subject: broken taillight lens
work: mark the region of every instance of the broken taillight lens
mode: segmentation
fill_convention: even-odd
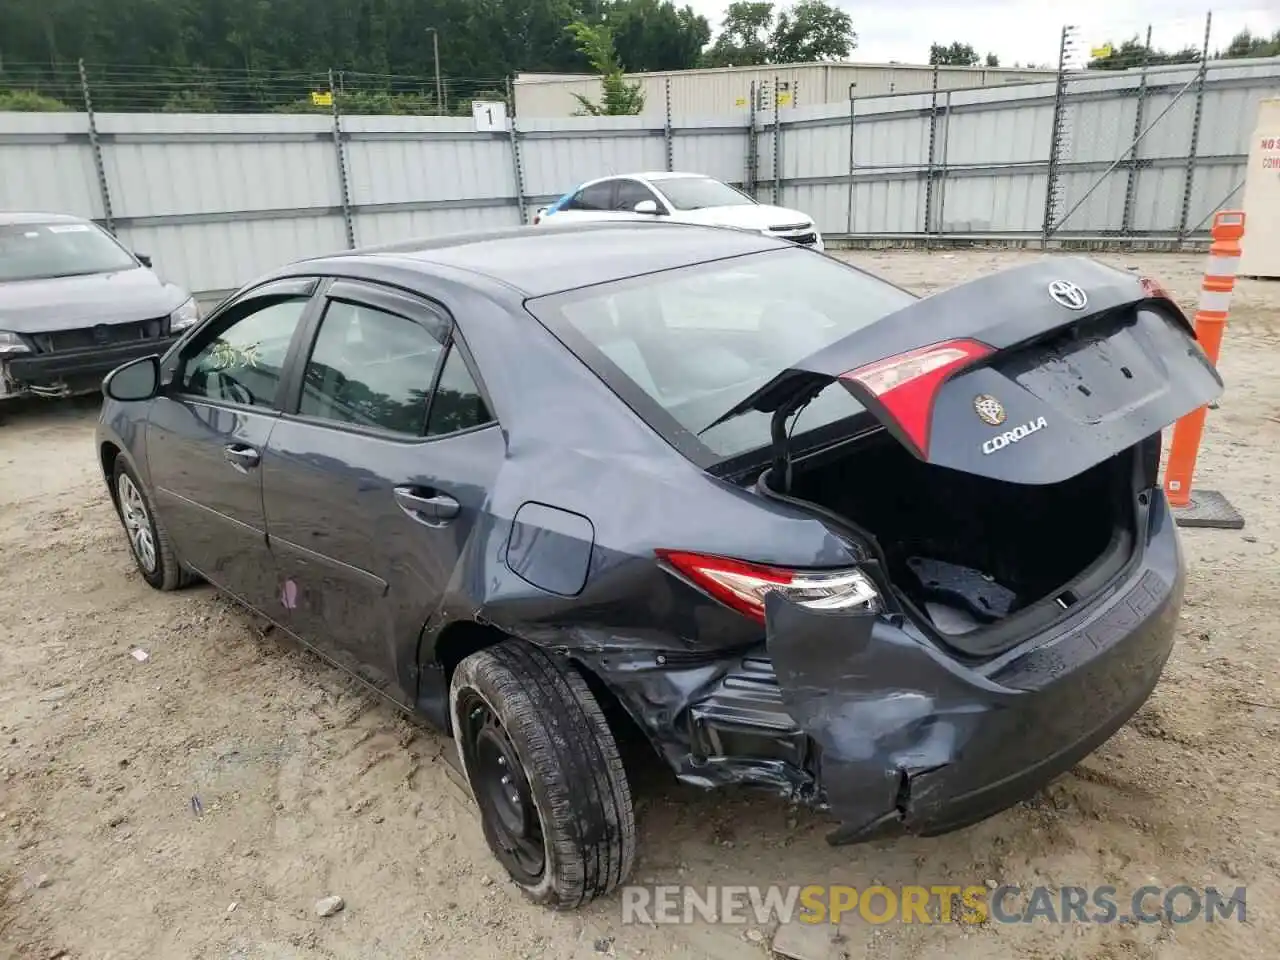
[[[1140,284],[1145,296],[1154,299],[1162,299],[1173,301],[1173,297],[1160,281],[1154,278],[1148,277],[1140,277]]]
[[[872,581],[858,567],[832,570],[802,570],[763,565],[727,558],[681,551],[657,550],[657,555],[696,586],[733,609],[761,623],[765,620],[764,605],[766,593],[778,591],[794,602],[809,609],[832,611],[859,609],[863,612],[877,612],[880,608],[879,595]]]
[[[858,383],[882,404],[922,457],[927,457],[930,425],[934,400],[943,383],[957,371],[989,355],[993,350],[985,344],[970,340],[955,340],[935,344],[871,363],[842,374],[840,378]]]

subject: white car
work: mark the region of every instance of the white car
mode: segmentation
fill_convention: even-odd
[[[586,182],[563,196],[554,205],[538,210],[533,223],[652,218],[670,221],[731,227],[755,231],[819,250],[824,250],[823,240],[811,217],[798,211],[759,203],[744,193],[720,181],[700,174],[672,172],[653,172],[615,175]]]

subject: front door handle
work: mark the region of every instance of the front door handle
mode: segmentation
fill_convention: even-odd
[[[460,513],[460,504],[455,498],[433,489],[408,486],[395,487],[394,493],[397,504],[413,519],[431,525],[440,525],[454,519]]]
[[[246,444],[230,444],[224,447],[224,458],[236,469],[242,473],[246,473],[250,469],[255,468],[259,465],[261,457],[258,450]]]

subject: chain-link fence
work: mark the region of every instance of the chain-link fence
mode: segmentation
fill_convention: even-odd
[[[501,77],[410,76],[349,71],[341,69],[308,71],[218,70],[200,67],[185,69],[141,65],[57,64],[14,63],[6,61],[0,67],[0,110],[43,112],[82,111],[89,105],[98,112],[145,113],[330,113],[336,101],[340,113],[354,115],[470,116],[472,100],[506,100],[509,82]]]

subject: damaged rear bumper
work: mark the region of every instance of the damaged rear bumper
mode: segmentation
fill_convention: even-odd
[[[1127,574],[1079,615],[994,661],[977,666],[963,664],[924,639],[900,618],[819,613],[772,594],[767,600],[768,649],[786,710],[813,743],[817,801],[842,821],[828,839],[833,843],[855,842],[897,832],[937,835],[975,823],[1018,802],[1086,756],[1122,726],[1151,694],[1171,650],[1183,588],[1183,572],[1176,534],[1162,495],[1155,496],[1148,514],[1145,551]]]

